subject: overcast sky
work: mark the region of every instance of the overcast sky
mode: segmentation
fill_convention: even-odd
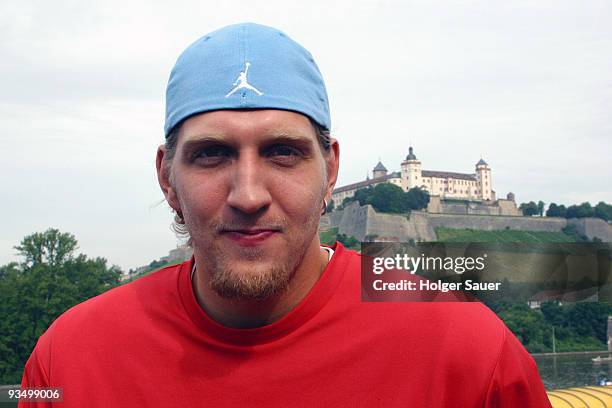
[[[380,158],[390,171],[398,170],[411,142],[424,169],[471,173],[481,155],[492,168],[493,187],[499,198],[514,191],[518,203],[531,200],[569,204],[612,200],[612,1],[412,1],[400,0],[302,1],[191,1],[187,2],[117,1],[6,1],[0,2],[0,143],[2,147],[0,202],[0,264],[19,259],[13,248],[25,235],[52,227],[77,235],[81,251],[91,257],[102,256],[125,270],[143,265],[166,254],[177,242],[170,229],[171,215],[157,184],[154,168],[155,148],[163,141],[164,95],[167,77],[179,53],[199,36],[228,24],[251,21],[280,28],[312,52],[327,82],[334,132],[341,145],[341,165],[338,186],[362,180]]]

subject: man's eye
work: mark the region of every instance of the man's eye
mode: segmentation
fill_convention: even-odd
[[[301,152],[298,149],[291,146],[285,145],[276,145],[278,146],[273,146],[269,151],[269,155],[272,156],[299,156]]]
[[[198,153],[198,157],[209,157],[228,156],[229,152],[227,148],[223,146],[212,146],[200,150]]]
[[[276,145],[267,150],[267,154],[270,160],[274,163],[285,167],[294,166],[298,164],[303,156],[302,151],[295,147],[288,145]]]
[[[226,159],[230,157],[231,153],[227,147],[221,146],[211,146],[209,147],[203,148],[195,152],[194,157],[194,161],[206,165],[212,165],[220,163]]]

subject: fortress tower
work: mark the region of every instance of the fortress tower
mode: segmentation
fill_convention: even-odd
[[[421,163],[414,154],[412,146],[409,146],[409,153],[406,158],[401,164],[401,186],[405,192],[411,188],[423,185],[422,184]]]
[[[387,170],[380,160],[379,160],[378,164],[374,167],[373,172],[373,177],[374,179],[388,175],[387,174]]]
[[[478,188],[479,198],[483,200],[492,200],[492,189],[491,170],[487,163],[481,158],[476,165],[476,176]]]

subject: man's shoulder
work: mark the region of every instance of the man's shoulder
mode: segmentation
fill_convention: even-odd
[[[362,299],[357,302],[350,302],[346,305],[363,320],[369,319],[379,327],[387,326],[395,333],[403,333],[407,336],[414,336],[416,331],[424,335],[430,332],[432,336],[440,338],[447,337],[455,339],[456,344],[468,343],[477,344],[486,343],[498,351],[508,334],[505,324],[486,306],[479,302],[451,301],[366,301]],[[363,290],[360,271],[363,255],[356,251],[342,247],[341,254],[341,267],[345,269],[344,284],[337,289],[343,293],[344,297],[354,299],[354,292]]]
[[[165,267],[133,281],[114,288],[80,303],[70,308],[57,318],[48,329],[48,334],[64,333],[68,335],[75,334],[81,331],[96,328],[102,329],[111,325],[118,325],[127,324],[161,303],[178,298],[178,275],[182,267],[190,261],[184,263]]]
[[[398,330],[406,330],[414,333],[415,328],[423,333],[428,332],[433,336],[447,336],[455,339],[457,343],[474,341],[478,343],[486,342],[500,347],[504,340],[507,328],[501,320],[486,306],[478,302],[433,302],[403,302],[375,303],[370,306],[376,309],[380,309],[380,313],[384,315],[387,322]]]

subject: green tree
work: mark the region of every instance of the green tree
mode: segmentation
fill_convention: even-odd
[[[77,241],[73,235],[69,233],[61,233],[59,230],[51,228],[42,233],[34,233],[22,239],[20,245],[14,247],[20,255],[25,258],[25,263],[29,266],[33,266],[43,264],[54,266],[60,264],[77,249]]]
[[[609,304],[598,302],[579,302],[568,306],[566,313],[566,325],[572,328],[577,335],[583,337],[594,337],[603,342],[607,342],[607,319],[612,310]]]
[[[330,213],[333,212],[334,208],[334,202],[332,199],[327,206],[326,209],[326,213]]]
[[[566,325],[566,319],[565,312],[566,308],[561,307],[557,301],[546,301],[540,305],[540,310],[544,316],[545,320],[549,323],[555,326],[561,327]]]
[[[0,383],[18,383],[25,363],[38,338],[59,315],[72,306],[118,285],[120,281],[121,271],[116,266],[108,267],[105,259],[101,258],[90,259],[83,255],[75,255],[78,240],[71,234],[61,232],[55,229],[50,229],[42,233],[34,233],[24,238],[16,248],[24,259],[21,264],[13,263],[0,267],[0,324]]]
[[[581,204],[569,206],[567,209],[566,218],[581,218],[592,217],[595,215],[595,211],[589,202],[585,202]]]
[[[388,213],[402,213],[409,210],[408,204],[405,199],[404,192],[400,187],[390,183],[380,183],[374,187],[371,203],[373,207],[376,211]]]
[[[390,183],[380,183],[374,187],[370,186],[356,190],[354,195],[343,200],[342,204],[338,209],[344,208],[349,203],[356,201],[362,206],[370,204],[377,212],[394,213],[404,213],[408,212],[412,209],[417,210],[426,208],[430,199],[428,192],[418,187],[412,188],[408,192],[404,192],[400,187]]]
[[[539,216],[543,216],[544,214],[545,203],[544,202],[540,200],[537,204],[538,212]]]
[[[409,191],[405,193],[405,199],[407,203],[408,208],[415,210],[420,210],[427,207],[428,203],[429,203],[430,199],[429,193],[425,190],[418,187],[412,187]]]
[[[602,219],[609,222],[612,221],[612,205],[610,205],[602,201],[601,200],[594,208],[594,216]]]
[[[550,346],[551,340],[552,327],[546,323],[544,316],[541,312],[530,308],[525,303],[516,303],[505,309],[501,310],[498,314],[508,327],[517,337],[526,348],[531,352],[541,352],[548,351]]]
[[[370,186],[368,186],[368,187],[356,190],[353,200],[358,201],[361,206],[367,205],[372,203],[372,198],[374,194],[374,188]]]
[[[522,203],[519,207],[519,208],[525,216],[532,216],[538,214],[538,205],[533,201],[528,202],[530,203]]]
[[[555,203],[551,203],[546,213],[547,218],[548,217],[561,217],[565,218],[567,210],[565,206],[563,205],[558,205]]]

